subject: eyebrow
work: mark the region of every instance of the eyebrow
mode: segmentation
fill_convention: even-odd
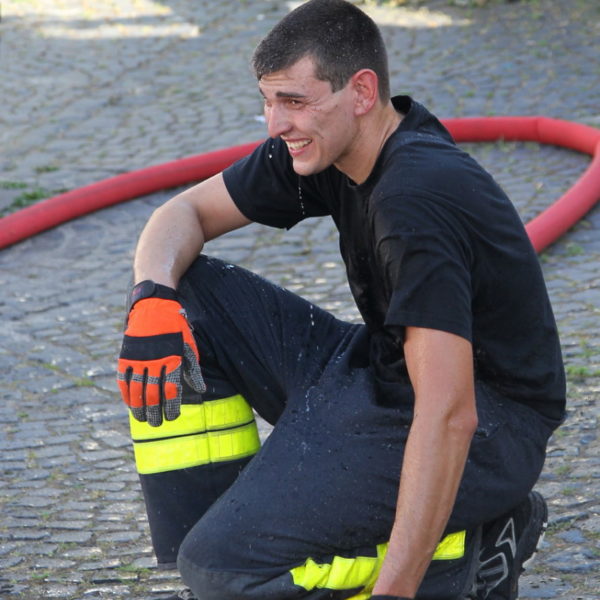
[[[287,92],[279,91],[274,94],[278,98],[291,98],[302,99],[308,97],[304,94],[297,93],[291,92]],[[262,95],[264,99],[266,97],[261,88],[259,86],[259,91],[261,95]]]

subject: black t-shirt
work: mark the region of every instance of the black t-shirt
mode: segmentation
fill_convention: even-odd
[[[318,174],[306,177],[295,174],[286,145],[279,139],[269,139],[248,156],[225,170],[224,179],[228,190],[241,212],[252,221],[288,229],[306,217],[331,215],[340,233],[340,246],[353,296],[371,335],[370,359],[383,391],[388,383],[408,381],[402,350],[403,331],[406,326],[425,327],[450,332],[468,339],[473,345],[476,379],[486,383],[502,396],[529,405],[551,419],[562,419],[565,401],[565,385],[559,338],[538,260],[516,210],[492,177],[467,154],[458,148],[443,125],[421,105],[407,97],[395,97],[393,106],[405,115],[399,127],[387,140],[368,179],[358,186],[333,166]]]

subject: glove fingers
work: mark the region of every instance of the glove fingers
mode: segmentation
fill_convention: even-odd
[[[130,403],[129,384],[133,370],[132,368],[122,361],[120,359],[118,363],[117,381],[118,385],[121,395],[122,399],[128,407]]]
[[[147,421],[150,426],[160,426],[162,423],[162,409],[160,401],[160,390],[159,385],[160,379],[148,374],[148,370],[144,369],[142,373],[134,373],[131,379],[130,386],[130,408],[134,417],[141,422]]]
[[[140,392],[140,385],[139,381],[134,381],[134,368],[126,361],[119,359],[118,364],[117,382],[119,387],[122,399],[130,409],[135,419],[141,422],[146,422],[146,412],[142,396]]]
[[[143,422],[147,421],[148,412],[147,414],[146,404],[147,372],[145,373],[133,373],[129,385],[129,406],[134,417],[138,420]]]
[[[197,354],[191,346],[184,342],[184,376],[187,382],[193,390],[199,393],[203,393],[206,392],[206,386],[200,367]]]
[[[122,374],[119,372],[118,380],[118,384],[123,401],[128,406],[132,413],[135,419],[141,422],[146,422],[146,417],[145,406],[132,406],[131,403],[130,386],[129,381],[122,378]]]
[[[130,408],[134,417],[141,422],[147,421],[150,426],[160,426],[163,421],[163,406],[165,406],[165,416],[169,421],[179,416],[179,406],[181,402],[181,376],[182,360],[180,356],[171,356],[155,361],[136,361],[120,359],[118,379],[124,401]],[[166,401],[171,404],[167,414]]]
[[[146,380],[144,394],[146,409],[146,414],[149,425],[156,427],[161,425],[163,421],[163,408],[165,420],[173,420],[180,415],[180,408],[182,392],[181,385],[181,379],[182,361],[180,357],[174,356],[166,359],[167,364],[162,364],[159,376],[149,375]]]
[[[180,416],[181,408],[182,391],[182,387],[179,383],[177,386],[170,384],[169,388],[172,387],[175,391],[175,395],[170,394],[169,397],[165,398],[163,403],[165,419],[168,421],[174,420]]]
[[[163,419],[162,408],[160,404],[152,405],[146,406],[145,413],[146,411],[146,419],[149,425],[153,427],[157,427],[163,424]]]

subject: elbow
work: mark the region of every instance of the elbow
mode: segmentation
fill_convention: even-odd
[[[474,436],[478,426],[478,418],[475,406],[472,407],[464,408],[450,415],[447,425],[449,430],[453,431],[457,436],[471,440],[473,436]]]
[[[474,435],[478,426],[478,419],[475,396],[474,390],[467,390],[462,393],[452,396],[444,406],[444,410],[440,411],[440,417],[446,430],[452,435],[459,438],[467,438],[470,440]]]
[[[476,410],[473,410],[468,416],[464,418],[464,422],[462,425],[462,429],[469,438],[470,440],[474,435],[478,426],[478,418]]]
[[[422,428],[432,431],[436,431],[438,435],[450,438],[470,441],[475,434],[478,426],[478,418],[474,400],[473,403],[455,405],[444,410],[436,410],[431,412],[427,412],[416,410],[413,422],[413,427]]]

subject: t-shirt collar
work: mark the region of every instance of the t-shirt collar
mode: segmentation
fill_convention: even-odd
[[[366,180],[360,185],[353,184],[360,193],[364,194],[368,194],[378,180],[385,161],[387,150],[392,144],[397,135],[409,131],[419,131],[439,136],[448,140],[452,141],[450,134],[437,118],[422,105],[414,100],[410,96],[400,95],[391,98],[394,109],[404,116],[398,127],[389,137],[384,144],[371,172]]]

